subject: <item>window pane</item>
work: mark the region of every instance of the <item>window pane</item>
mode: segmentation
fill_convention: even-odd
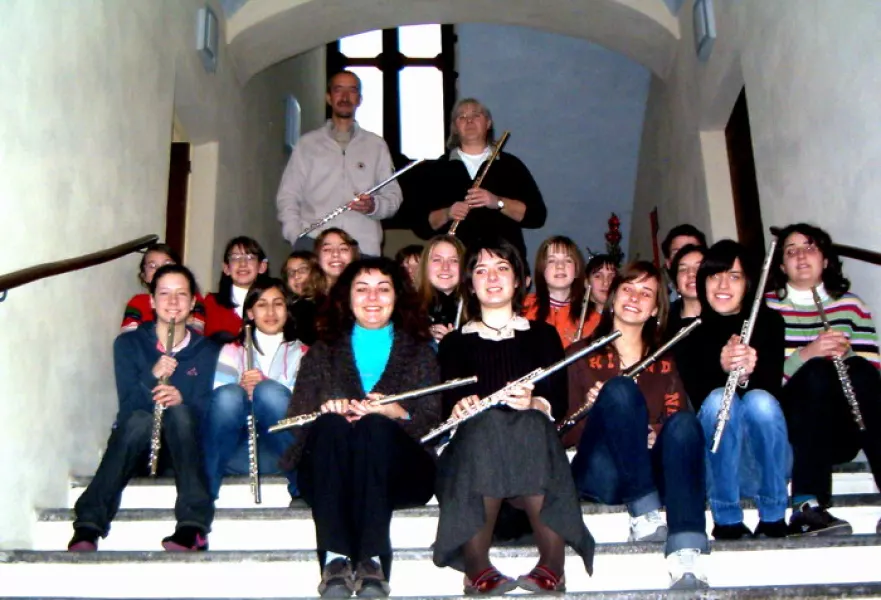
[[[364,67],[352,66],[347,68],[361,79],[362,87],[362,102],[356,113],[356,120],[362,128],[381,136],[383,135],[383,76],[382,71],[374,67]]]
[[[371,58],[376,56],[382,52],[382,30],[375,30],[339,39],[340,52],[344,55],[351,58]]]
[[[443,79],[442,72],[433,67],[409,67],[402,70],[399,75],[401,118],[401,152],[410,158],[438,158],[444,151],[444,128]]]
[[[436,24],[428,24],[426,25],[417,25],[400,27],[398,30],[399,36],[399,49],[400,53],[407,57],[418,58],[432,58],[441,53],[441,26]]]

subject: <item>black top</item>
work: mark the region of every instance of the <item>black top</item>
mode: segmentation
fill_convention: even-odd
[[[705,399],[715,389],[724,387],[728,377],[721,367],[720,358],[722,349],[732,335],[740,335],[744,320],[748,318],[750,307],[745,307],[739,315],[723,316],[711,310],[701,315],[702,323],[696,330],[673,348],[681,378],[693,405],[697,411]],[[757,364],[745,390],[762,389],[777,397],[782,386],[784,354],[784,322],[781,315],[762,304],[749,344],[757,353]],[[743,388],[738,388],[738,393],[744,393]]]
[[[523,202],[526,206],[525,216],[519,223],[506,216],[498,209],[481,207],[470,211],[467,217],[457,228],[456,235],[469,249],[482,237],[491,235],[504,238],[516,247],[524,260],[528,260],[522,232],[523,228],[533,229],[542,227],[546,221],[547,209],[537,185],[526,166],[515,156],[502,151],[496,161],[489,169],[481,187],[499,196]],[[414,232],[425,239],[448,231],[452,222],[446,224],[438,230],[433,230],[428,223],[429,214],[435,210],[449,207],[456,202],[463,201],[473,182],[464,163],[459,159],[450,159],[450,155],[445,155],[420,172],[422,179],[419,190],[418,213],[414,221]],[[476,173],[481,173],[485,167],[485,160]]]
[[[447,325],[451,325],[455,324],[458,313],[458,295],[454,293],[447,294],[436,291],[434,304],[429,308],[429,318],[432,325],[438,324]]]
[[[442,413],[444,419],[449,417],[455,404],[462,398],[474,394],[482,398],[496,392],[511,382],[540,367],[547,367],[564,358],[564,352],[559,335],[553,327],[543,322],[530,321],[530,330],[516,331],[513,338],[498,341],[483,339],[476,333],[463,334],[461,329],[451,332],[444,337],[439,347],[438,357],[441,367],[441,379],[446,380],[477,375],[479,379],[477,383],[444,391]],[[559,420],[565,417],[568,409],[568,384],[566,370],[561,369],[555,373],[537,382],[532,395],[544,397],[551,405],[554,419]]]
[[[289,309],[291,317],[294,322],[295,334],[297,339],[307,346],[312,346],[317,339],[316,319],[318,311],[317,304],[320,300],[316,298],[310,299],[311,298],[300,297],[293,302]]]
[[[670,339],[684,327],[688,326],[698,318],[696,317],[682,317],[681,314],[683,306],[683,300],[680,298],[671,303],[666,327],[663,338],[665,341]]]

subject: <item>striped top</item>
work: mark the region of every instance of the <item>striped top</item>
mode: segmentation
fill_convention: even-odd
[[[787,293],[785,298],[781,300],[774,291],[766,294],[766,302],[769,307],[780,312],[785,322],[785,344],[784,383],[805,363],[797,351],[816,339],[823,330],[822,320],[810,293],[787,286]],[[832,328],[846,334],[852,346],[847,356],[857,355],[871,362],[876,368],[881,367],[877,334],[869,308],[857,295],[847,292],[837,299],[830,297],[821,284],[818,290],[826,314]]]

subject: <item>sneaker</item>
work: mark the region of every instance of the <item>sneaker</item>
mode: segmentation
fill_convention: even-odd
[[[786,537],[789,533],[789,529],[784,519],[779,519],[781,520],[770,522],[760,520],[753,534],[753,538],[781,538]]]
[[[495,567],[489,567],[482,572],[472,581],[466,575],[464,587],[464,595],[471,596],[500,596],[519,587],[517,581],[500,573]]]
[[[318,593],[323,598],[348,598],[355,592],[355,583],[350,561],[345,558],[336,558],[327,564],[324,568],[322,574],[322,579],[318,587]]]
[[[881,535],[881,520],[880,518],[876,526],[876,535]]]
[[[700,550],[692,548],[683,548],[668,555],[666,559],[671,580],[670,589],[685,590],[705,589],[709,587],[706,576],[700,568],[699,564]]]
[[[825,508],[818,506],[812,506],[806,502],[798,508],[793,510],[789,525],[790,535],[797,536],[852,535],[852,527],[848,522],[834,517]]]
[[[667,538],[668,528],[663,517],[658,510],[653,510],[645,514],[630,519],[630,525],[629,542],[664,542]]]
[[[97,548],[99,533],[94,529],[86,527],[78,527],[74,529],[74,534],[68,545],[68,551],[75,552],[95,552]]]
[[[177,529],[173,535],[167,537],[162,540],[162,545],[165,550],[175,552],[204,551],[208,551],[208,541],[203,531],[196,527],[192,526],[182,526]]]
[[[564,575],[558,576],[546,566],[538,565],[529,573],[518,578],[517,582],[520,588],[535,593],[562,593],[566,591]]]
[[[388,597],[390,590],[390,586],[383,572],[381,565],[372,559],[367,559],[359,562],[356,571],[354,588],[355,592],[358,597],[372,598],[383,598]]]
[[[712,532],[713,538],[717,540],[727,540],[731,541],[735,540],[739,540],[745,536],[752,536],[750,529],[742,522],[734,524],[728,525],[714,525]]]

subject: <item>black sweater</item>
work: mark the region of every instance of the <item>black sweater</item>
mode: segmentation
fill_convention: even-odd
[[[458,313],[459,296],[454,293],[446,294],[435,291],[435,300],[429,309],[429,317],[431,324],[451,325],[455,324]]]
[[[496,236],[504,238],[516,247],[524,260],[528,260],[522,230],[543,227],[547,216],[547,210],[538,186],[524,163],[511,154],[501,152],[498,158],[488,171],[480,187],[499,196],[520,201],[526,205],[526,214],[520,223],[506,216],[498,209],[481,207],[470,211],[466,219],[461,222],[455,234],[470,249],[481,237]],[[428,223],[429,214],[435,210],[448,207],[456,202],[463,201],[473,182],[464,163],[458,159],[452,159],[447,155],[431,163],[429,167],[420,171],[419,193],[418,212],[414,219],[414,232],[426,239],[449,230],[451,222],[434,231]],[[485,161],[478,170],[478,175],[485,167]]]
[[[476,333],[463,334],[461,329],[447,334],[441,342],[438,354],[443,380],[477,375],[479,379],[477,383],[449,390],[443,394],[443,417],[448,419],[454,406],[461,398],[474,394],[482,398],[496,392],[511,382],[540,367],[547,367],[564,358],[564,352],[559,335],[553,327],[543,322],[530,321],[530,329],[526,331],[516,331],[513,338],[498,341],[483,339]],[[566,416],[568,408],[568,382],[565,368],[536,383],[532,395],[544,397],[551,405],[554,419],[559,420]]]
[[[680,375],[693,406],[698,410],[705,399],[713,390],[724,387],[729,375],[723,371],[720,363],[721,351],[732,335],[739,335],[744,321],[749,315],[749,307],[745,307],[739,315],[723,316],[711,310],[705,310],[701,316],[702,324],[691,334],[673,348]],[[745,390],[738,388],[738,394],[755,389],[764,390],[778,398],[782,383],[784,354],[784,321],[780,314],[762,305],[749,345],[757,351],[757,363]]]

